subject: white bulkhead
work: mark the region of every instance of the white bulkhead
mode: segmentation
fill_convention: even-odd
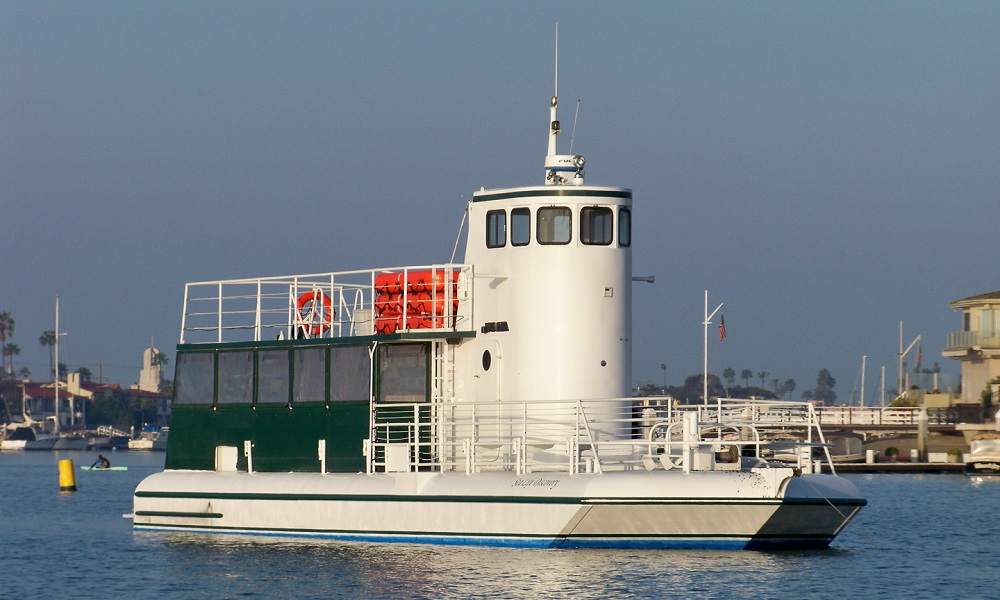
[[[474,265],[475,338],[462,344],[456,353],[457,400],[524,402],[628,397],[631,387],[631,193],[630,189],[572,185],[549,185],[476,192],[469,206],[469,227],[465,263]]]

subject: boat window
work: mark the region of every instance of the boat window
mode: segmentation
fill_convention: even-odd
[[[369,401],[370,363],[370,357],[367,346],[346,346],[331,348],[330,370],[330,402],[347,401]]]
[[[253,351],[241,351],[239,352],[221,352],[218,357],[218,404],[251,403],[253,394]]]
[[[630,247],[631,243],[631,212],[629,207],[622,207],[619,211],[618,234],[619,247]]]
[[[325,380],[326,376],[326,348],[302,348],[294,350],[293,402],[325,402],[326,390]]]
[[[524,246],[529,244],[531,235],[530,233],[531,223],[530,209],[526,208],[516,208],[511,211],[511,244],[514,246]]]
[[[506,245],[506,213],[502,210],[487,211],[487,248],[494,248],[502,247]]]
[[[540,244],[569,244],[571,237],[571,229],[572,211],[567,207],[546,207],[538,209],[537,218],[537,239]]]
[[[425,402],[428,397],[428,371],[426,346],[422,344],[405,344],[403,345],[380,345],[379,350],[379,401],[387,403],[414,402]]]
[[[580,237],[582,243],[589,245],[609,245],[612,240],[612,226],[613,214],[611,209],[606,207],[586,207],[581,210]]]
[[[289,352],[285,350],[267,350],[258,352],[258,378],[257,403],[289,403]]]
[[[215,365],[213,353],[198,353],[194,354],[178,354],[175,378],[175,393],[174,402],[178,404],[212,404],[214,393]]]

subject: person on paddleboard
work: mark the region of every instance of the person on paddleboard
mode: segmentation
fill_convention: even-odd
[[[111,464],[109,460],[104,456],[99,454],[97,461],[91,466],[92,470],[94,468],[103,469],[110,468]]]

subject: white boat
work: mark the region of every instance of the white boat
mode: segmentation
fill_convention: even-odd
[[[851,481],[819,473],[812,449],[829,458],[816,413],[808,403],[722,399],[698,406],[681,406],[668,399],[631,399],[632,190],[585,185],[583,156],[557,154],[557,97],[552,96],[544,185],[476,191],[467,207],[469,228],[464,263],[191,283],[186,286],[165,470],[143,480],[134,492],[134,529],[324,537],[346,540],[557,547],[702,548],[826,547],[866,502]],[[774,432],[799,431],[794,464],[773,464],[762,457]]]
[[[83,434],[60,434],[53,447],[54,450],[86,450],[89,445],[89,439]]]
[[[1000,433],[981,433],[972,437],[970,441],[970,451],[965,458],[965,474],[970,475],[1000,475]]]
[[[169,429],[165,427],[161,429],[157,428],[140,432],[139,437],[128,441],[128,450],[134,450],[157,451],[166,451],[168,442]]]
[[[42,428],[39,423],[28,420],[20,423],[12,423],[7,426],[4,439],[0,444],[0,450],[6,451],[29,450],[53,450],[59,440],[59,436],[47,433]]]
[[[865,458],[863,443],[861,439],[855,436],[844,436],[842,437],[835,437],[830,440],[832,442],[831,455],[832,461],[836,463],[852,463],[863,462]]]

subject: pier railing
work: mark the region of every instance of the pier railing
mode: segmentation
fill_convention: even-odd
[[[918,415],[922,409],[906,407],[894,408],[862,407],[823,407],[817,410],[821,423],[827,425],[916,425]]]
[[[657,469],[694,471],[735,470],[773,466],[793,466],[813,473],[821,462],[832,463],[815,408],[806,403],[725,399],[706,407],[681,405],[668,398],[530,402],[461,402],[430,404],[376,404],[373,430],[365,446],[368,472],[453,471],[471,473],[488,471],[598,473],[612,470]]]
[[[332,338],[423,330],[469,331],[472,323],[472,266],[459,264],[432,265],[188,283],[185,288],[180,337],[180,344],[305,338]],[[387,276],[400,283],[391,288],[385,282]],[[424,282],[428,275],[432,281],[441,281],[440,286]]]

